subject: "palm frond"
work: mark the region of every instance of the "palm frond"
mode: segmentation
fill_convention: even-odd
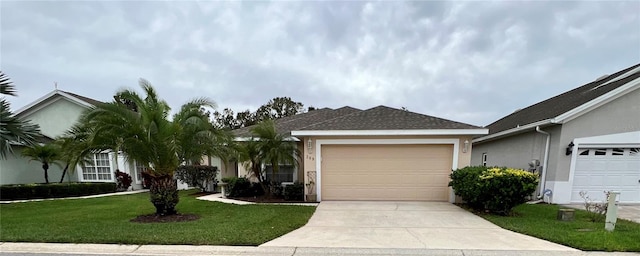
[[[0,73],[0,94],[13,96],[17,96],[15,88],[12,83],[8,76],[6,76],[1,70]]]

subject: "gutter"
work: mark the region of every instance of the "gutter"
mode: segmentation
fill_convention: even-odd
[[[532,128],[535,128],[544,125],[553,124],[557,123],[552,119],[547,119],[545,120],[544,120],[525,125],[503,131],[486,136],[480,137],[472,140],[473,143],[476,143],[499,138],[510,134],[528,130]]]
[[[544,157],[542,168],[544,168],[542,170],[540,186],[539,194],[537,198],[540,199],[543,197],[543,193],[545,189],[546,178],[548,161],[550,145],[550,134],[547,132],[540,130],[540,126],[536,126],[535,131],[542,134],[546,135],[546,141]]]

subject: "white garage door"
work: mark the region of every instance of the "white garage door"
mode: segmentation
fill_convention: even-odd
[[[453,150],[453,145],[322,145],[321,150],[321,200],[401,200],[424,201],[449,201],[448,181],[452,166]]]
[[[581,190],[587,192],[590,198],[601,201],[605,199],[604,191],[620,191],[619,201],[622,203],[640,203],[640,148],[603,148],[599,149],[579,149],[576,162],[571,202],[584,202],[580,195]]]

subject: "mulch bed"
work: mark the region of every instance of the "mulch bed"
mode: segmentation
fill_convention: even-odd
[[[234,198],[228,197],[231,199],[239,200],[243,201],[259,203],[305,203],[307,202],[301,201],[288,201],[284,200],[284,198],[271,197],[271,198],[263,196],[258,196],[256,197],[232,197]]]
[[[154,214],[142,215],[138,216],[135,218],[130,220],[131,222],[146,223],[158,223],[179,222],[194,221],[199,219],[200,216],[193,214],[181,214],[177,213],[179,214],[167,215],[163,216]]]
[[[216,194],[217,193],[209,192],[198,192],[200,191],[189,194],[189,196],[193,196],[198,197],[212,194]]]

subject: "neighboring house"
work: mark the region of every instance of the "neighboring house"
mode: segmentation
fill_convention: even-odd
[[[541,174],[541,188],[538,196],[542,198],[545,190],[552,203],[564,204],[584,202],[580,195],[580,191],[586,191],[589,197],[599,201],[605,199],[603,191],[617,191],[621,193],[619,201],[623,203],[640,203],[640,63],[611,75],[605,76],[572,90],[517,111],[498,120],[487,126],[490,134],[473,140],[472,165],[505,166],[536,170]]]
[[[305,195],[317,195],[317,200],[403,200],[432,201],[453,201],[454,197],[448,185],[451,170],[470,165],[471,156],[471,141],[474,136],[488,134],[487,129],[475,126],[379,105],[366,111],[348,107],[335,109],[324,108],[275,120],[277,132],[289,134],[296,141],[301,152],[301,158],[299,167],[282,168],[275,179],[284,182],[300,181],[309,184],[305,189]],[[236,163],[223,168],[222,176],[249,176],[242,166]],[[234,130],[234,134],[241,140],[251,136],[252,126]]]
[[[101,102],[96,100],[61,90],[54,90],[17,111],[16,116],[39,125],[43,135],[50,141],[57,137],[62,135],[77,121],[84,111]],[[90,158],[90,163],[83,166],[78,166],[74,173],[67,174],[65,181],[98,182],[115,182],[114,172],[118,169],[131,175],[133,180],[132,189],[142,189],[142,181],[141,172],[144,167],[135,163],[130,163],[125,160],[124,155],[111,152],[93,154]],[[11,184],[44,183],[43,171],[39,162],[30,160],[21,156],[23,146],[15,145],[13,155],[9,154],[7,158],[0,160],[0,184]],[[62,173],[62,168],[52,164],[49,170],[49,182],[58,182]],[[179,183],[182,188],[186,188],[184,184]]]

